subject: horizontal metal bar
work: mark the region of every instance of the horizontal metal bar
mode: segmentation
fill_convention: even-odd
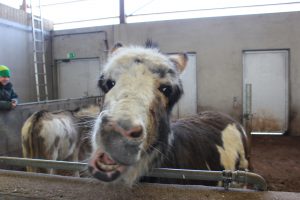
[[[183,169],[160,168],[157,168],[152,170],[150,174],[148,176],[154,177],[165,178],[172,178],[181,179],[196,180],[217,181],[221,181],[224,183],[224,187],[228,190],[228,184],[234,181],[234,182],[254,185],[254,188],[257,190],[263,191],[267,190],[267,186],[266,182],[263,177],[257,174],[249,172],[237,170],[237,171],[226,170],[220,171],[195,170]]]
[[[51,3],[47,4],[43,4],[39,5],[42,7],[49,6],[54,6],[64,4],[70,4],[78,2],[86,1],[90,1],[88,0],[74,0],[72,1],[63,2]]]
[[[228,170],[218,171],[196,170],[182,169],[160,168],[155,168],[145,176],[164,178],[172,178],[181,179],[196,180],[223,181],[225,189],[228,189],[229,184],[233,181],[240,183],[249,184],[253,184],[255,189],[263,191],[267,190],[267,186],[266,182],[263,177],[257,174],[249,172],[241,171],[232,171]],[[30,159],[26,158],[10,157],[0,156],[0,163],[2,164],[20,166],[31,166],[36,167],[57,169],[77,171],[83,171],[88,169],[88,163],[73,162],[59,161],[52,160]]]
[[[221,171],[217,171],[195,170],[179,169],[163,168],[155,168],[146,176],[165,178],[189,179],[192,180],[204,180],[223,181],[224,177]],[[24,166],[29,166],[45,168],[49,168],[67,170],[71,170],[75,171],[80,170],[87,170],[87,163],[73,162],[61,161],[51,160],[33,159],[14,157],[10,157],[0,156],[0,163],[9,165]]]
[[[53,25],[68,24],[76,23],[85,22],[95,21],[102,20],[112,19],[119,18],[118,16],[109,16],[111,17],[96,18],[85,19],[79,20],[70,21],[66,21],[55,23]]]
[[[262,191],[266,191],[267,189],[267,184],[264,178],[261,176],[257,174],[251,172],[241,171],[237,170],[239,171],[229,172],[232,173],[231,176],[232,180],[237,182],[240,183],[245,183],[249,184],[254,185],[254,189]]]
[[[199,180],[218,181],[223,181],[224,179],[222,172],[223,171],[217,171],[197,170],[181,169],[163,168],[156,168],[150,171],[152,172],[147,176],[155,177],[164,178],[189,179],[187,180]]]
[[[29,166],[45,168],[49,168],[66,170],[79,171],[86,170],[87,168],[87,163],[71,162],[62,161],[52,160],[32,159],[25,158],[11,157],[0,156],[0,163],[2,164],[18,166],[22,166],[24,167]]]
[[[249,8],[258,7],[277,6],[284,5],[288,5],[299,4],[300,2],[299,1],[295,1],[293,2],[274,3],[264,4],[258,4],[246,5],[228,6],[222,7],[204,8],[199,9],[183,10],[179,10],[162,12],[158,12],[141,14],[130,14],[125,17],[128,17],[143,16],[156,15],[169,14],[180,13],[184,13],[200,11],[213,11],[230,9]]]
[[[67,102],[67,103],[75,101],[84,101],[90,99],[94,99],[96,100],[98,98],[103,98],[103,96],[91,96],[89,97],[75,98],[63,99],[49,100],[36,102],[22,103],[18,104],[18,106],[32,105],[43,104],[48,104],[60,102],[61,103]]]

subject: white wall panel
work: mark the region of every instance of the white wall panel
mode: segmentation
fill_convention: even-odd
[[[99,59],[85,59],[83,60],[72,60],[66,63],[63,62],[58,64],[58,95],[59,99],[76,98],[90,96],[99,96],[100,92],[97,86],[97,82],[99,78],[100,74],[100,64]]]

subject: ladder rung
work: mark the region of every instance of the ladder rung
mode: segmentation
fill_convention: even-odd
[[[47,86],[47,84],[37,84],[35,85],[39,87],[43,86]]]
[[[35,39],[35,42],[43,42],[45,41],[41,40]]]
[[[44,51],[38,50],[34,50],[35,53],[44,53]]]
[[[37,75],[46,75],[46,73],[34,73]]]
[[[46,96],[38,96],[38,99],[43,99],[48,100],[48,95]]]
[[[33,31],[38,32],[43,32],[42,29],[33,28]]]
[[[33,49],[34,53],[36,51],[43,52],[44,51],[42,47],[38,48],[37,46],[34,48]]]
[[[39,16],[34,16],[33,19],[37,21],[42,21],[42,18]]]
[[[34,61],[35,64],[45,64],[45,62]]]

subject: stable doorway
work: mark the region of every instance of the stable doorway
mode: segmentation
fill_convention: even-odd
[[[288,106],[289,108],[288,80],[289,50],[269,50],[267,51],[243,51],[243,108],[244,116],[252,116],[251,124],[252,134],[283,134],[288,128]]]

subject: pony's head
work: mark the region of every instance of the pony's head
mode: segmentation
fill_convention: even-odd
[[[92,135],[92,139],[93,153],[89,163],[90,171],[94,177],[106,182],[117,182],[121,180],[130,185],[142,175],[146,172],[149,166],[157,157],[157,155],[163,153],[166,147],[172,139],[172,134],[169,123],[169,115],[174,105],[179,99],[183,92],[181,81],[179,75],[184,69],[187,63],[187,54],[180,54],[166,55],[162,53],[149,42],[145,47],[125,47],[120,44],[115,46],[99,80],[98,85],[105,94],[105,97],[102,111],[96,120]]]

